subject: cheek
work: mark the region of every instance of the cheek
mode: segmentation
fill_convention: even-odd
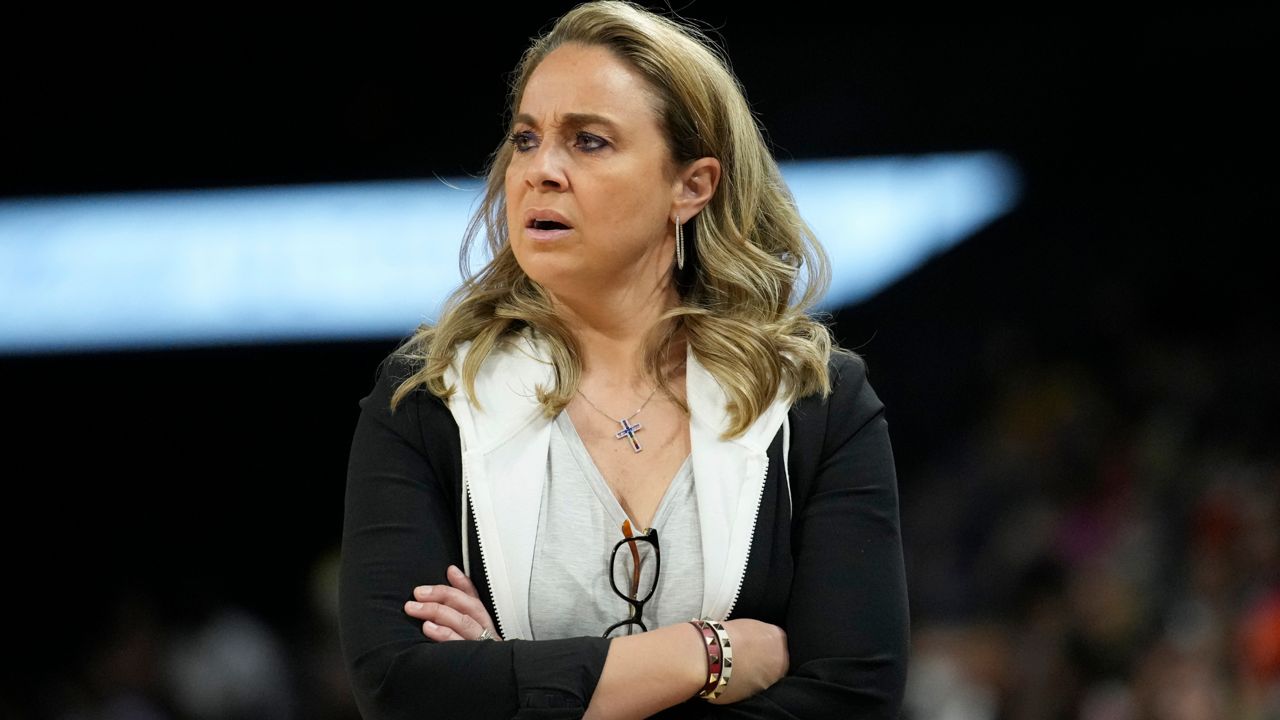
[[[640,174],[626,174],[595,183],[591,191],[591,205],[597,217],[608,218],[615,227],[619,224],[637,230],[645,229],[652,233],[655,219],[660,219],[669,204],[669,198],[664,196],[661,191],[654,187],[652,179]]]
[[[627,227],[638,241],[653,242],[664,234],[664,225],[670,205],[670,199],[659,192],[640,193],[619,191],[612,199],[610,211],[619,225]],[[620,202],[621,197],[626,199]]]
[[[520,216],[522,205],[522,196],[518,187],[507,182],[504,193],[505,214],[510,234],[514,235],[522,223]]]
[[[504,189],[503,191],[508,200],[518,196],[519,190],[518,186],[513,182],[509,174],[504,183]],[[508,202],[508,207],[510,207],[512,203]]]

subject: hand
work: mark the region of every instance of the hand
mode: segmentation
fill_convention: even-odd
[[[450,585],[424,585],[413,589],[414,600],[406,602],[405,609],[406,613],[423,621],[423,634],[438,642],[454,640],[474,640],[479,638],[484,629],[488,629],[490,636],[497,640],[502,639],[471,581],[456,567],[451,564],[445,573]]]
[[[731,643],[733,663],[732,673],[723,694],[709,702],[722,705],[737,702],[748,698],[767,688],[786,675],[789,669],[789,655],[786,632],[779,626],[751,619],[744,618],[726,621],[723,625]]]

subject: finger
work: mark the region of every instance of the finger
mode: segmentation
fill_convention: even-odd
[[[473,618],[447,605],[432,602],[422,603],[420,608],[413,608],[419,612],[411,613],[426,620],[432,621],[438,625],[446,627],[459,634],[462,638],[471,639],[477,638],[484,628]]]
[[[456,566],[450,565],[447,571],[446,575],[451,585],[461,590],[471,597],[479,599],[479,595],[477,589],[470,579]]]
[[[415,587],[414,598],[421,602],[433,602],[447,605],[471,617],[481,626],[489,626],[492,630],[492,622],[487,610],[479,599],[466,594],[460,589],[448,586],[436,585]]]
[[[423,623],[423,633],[428,637],[439,642],[443,642],[457,640],[464,640],[464,638],[451,629],[428,620]]]
[[[502,638],[486,614],[483,622],[476,623],[475,619],[439,603],[409,601],[405,602],[405,612],[415,618],[425,620],[423,632],[434,639],[480,639],[480,635],[484,628],[488,629],[491,639],[501,642]]]

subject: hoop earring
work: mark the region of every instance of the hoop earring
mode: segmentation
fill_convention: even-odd
[[[681,225],[679,216],[677,213],[675,222],[676,226],[676,252],[677,266],[679,270],[683,270],[684,260],[684,246],[682,225]]]

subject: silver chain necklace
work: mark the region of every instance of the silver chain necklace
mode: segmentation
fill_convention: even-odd
[[[639,408],[630,415],[621,419],[617,419],[602,410],[597,406],[578,389],[577,393],[592,407],[613,422],[619,423],[623,428],[616,433],[614,438],[628,440],[631,444],[635,453],[639,453],[642,448],[635,436],[635,432],[643,427],[639,422],[633,425],[628,422],[637,415],[646,406],[656,392],[656,386]],[[676,369],[684,366],[686,361],[682,361]]]
[[[653,398],[655,392],[659,392],[657,387],[649,395],[635,412],[620,420],[602,410],[592,402],[590,397],[583,395],[580,387],[578,392],[589,406],[594,407],[596,412],[614,422],[622,425],[622,429],[612,435],[617,438],[631,440],[631,449],[637,452],[641,451],[640,442],[636,438],[636,431],[641,428],[641,423],[631,424],[631,418],[635,418]]]

